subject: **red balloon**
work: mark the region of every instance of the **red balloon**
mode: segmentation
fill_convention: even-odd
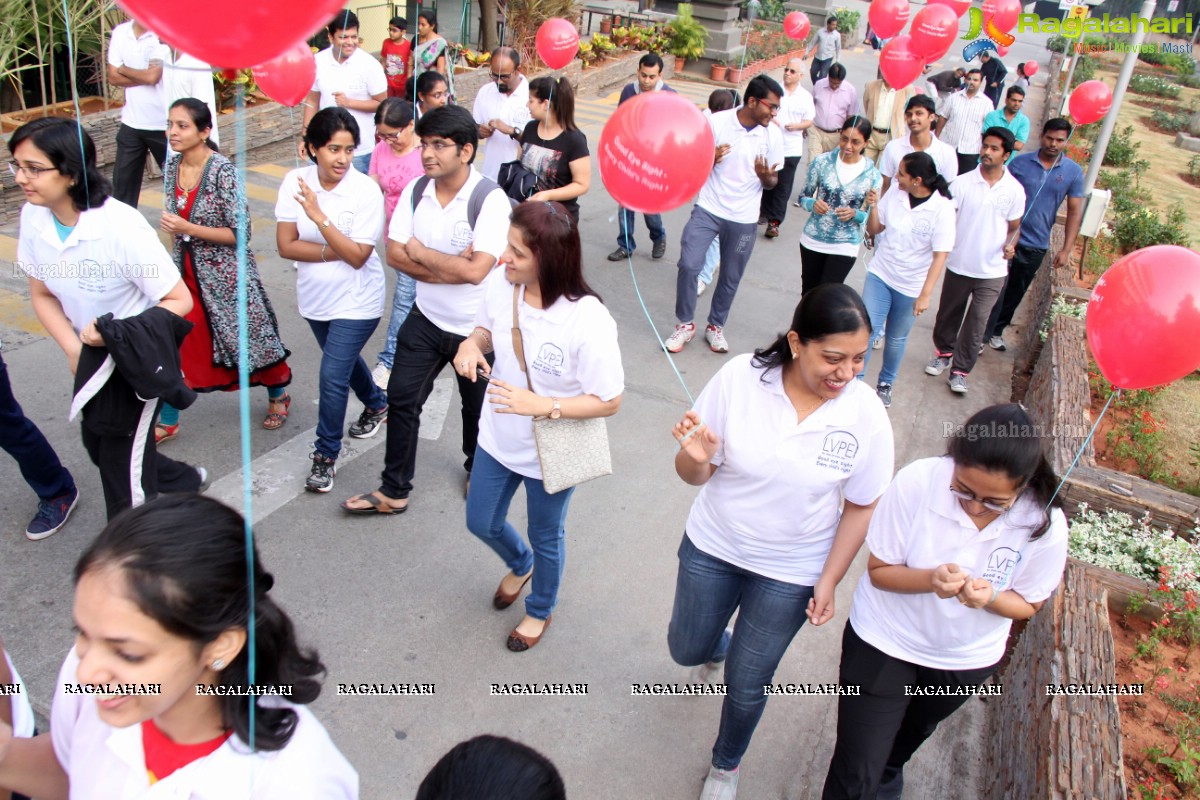
[[[909,19],[910,11],[908,0],[872,0],[868,12],[868,20],[873,31],[880,39],[889,39],[902,31]]]
[[[907,35],[891,38],[881,50],[879,68],[883,76],[891,87],[898,90],[908,86],[921,75],[924,65],[922,57],[913,50],[911,37]]]
[[[910,32],[912,49],[926,61],[936,61],[948,52],[958,35],[958,18],[950,7],[945,5],[928,5],[917,12],[913,20]]]
[[[301,102],[311,90],[316,78],[316,66],[314,54],[307,42],[299,42],[278,57],[252,68],[252,74],[258,87],[269,97],[285,106],[292,107]]]
[[[1031,77],[1037,73],[1039,69],[1039,64],[1035,61],[1027,61],[1024,66],[1024,72],[1027,77]]]
[[[1116,388],[1139,389],[1170,383],[1200,368],[1200,255],[1196,251],[1173,245],[1156,245],[1133,252],[1116,261],[1095,285],[1087,310],[1086,327],[1089,345],[1102,373]]]
[[[640,94],[619,105],[603,128],[597,153],[601,178],[610,195],[623,207],[647,214],[663,213],[682,206],[698,193],[711,172],[715,145],[711,127],[694,103],[675,93],[654,92]]]
[[[1076,87],[1071,94],[1069,100],[1069,111],[1071,118],[1078,124],[1085,125],[1101,120],[1111,109],[1113,100],[1111,88],[1101,80],[1089,80]]]
[[[969,9],[971,5],[971,0],[927,0],[927,5],[945,5],[955,12],[956,17],[961,18]]]
[[[1003,57],[1007,55],[1011,47],[1007,46],[998,44],[997,47],[997,54],[999,57]]]
[[[536,49],[543,62],[552,69],[557,70],[566,67],[577,54],[579,42],[579,32],[573,24],[562,18],[550,18],[541,25],[536,35]]]
[[[1022,9],[1020,0],[984,0],[982,7],[985,21],[990,18],[1000,31],[1007,33],[1015,27]]]
[[[811,29],[811,23],[807,15],[799,11],[794,11],[787,14],[784,19],[783,24],[785,34],[790,38],[796,40],[802,40],[807,37]]]
[[[249,4],[243,0],[206,0],[202,7],[171,0],[119,0],[119,5],[141,24],[158,35],[163,41],[217,68],[247,68],[267,61],[280,54],[296,41],[306,38],[329,22],[344,6],[343,0],[305,0],[299,3],[288,0],[258,0]]]

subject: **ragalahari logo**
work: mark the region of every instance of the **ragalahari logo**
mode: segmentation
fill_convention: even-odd
[[[989,16],[985,21],[984,11],[977,7],[970,7],[969,12],[969,26],[967,31],[960,39],[972,41],[963,48],[963,60],[968,63],[980,56],[985,51],[999,51],[1000,47],[1009,48],[1015,41],[1015,37],[1010,34],[1000,30],[996,25],[993,17]],[[979,38],[981,33],[985,33],[987,38]]]

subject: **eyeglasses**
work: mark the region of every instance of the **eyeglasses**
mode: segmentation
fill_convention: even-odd
[[[43,167],[37,166],[21,165],[15,161],[9,161],[8,168],[13,177],[16,178],[19,172],[23,172],[31,179],[37,180],[43,173],[50,171],[57,171],[56,167]]]
[[[431,149],[436,153],[440,153],[448,149],[457,147],[456,143],[445,141],[434,141],[432,142],[421,142],[419,146],[422,149]]]
[[[784,72],[790,74],[795,74],[799,73],[799,70],[790,68],[786,68],[785,67]]]
[[[377,131],[375,135],[377,140],[393,142],[397,140],[401,132],[386,133]]]
[[[777,112],[780,108],[780,103],[774,103],[774,104],[764,100],[759,100],[760,104],[766,107],[773,112]]]
[[[1003,514],[1007,512],[1015,502],[1017,498],[1015,497],[1006,504],[1001,504],[988,500],[980,500],[974,493],[960,490],[950,485],[949,490],[953,496],[962,501],[973,501],[978,502],[986,509],[996,513]]]
[[[499,74],[491,73],[491,78],[495,81],[506,81],[513,77],[513,73]]]

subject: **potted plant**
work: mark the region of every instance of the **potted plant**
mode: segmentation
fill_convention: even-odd
[[[838,22],[838,29],[842,36],[842,48],[849,48],[859,44],[858,27],[861,17],[861,12],[842,8],[834,8],[834,15]]]
[[[742,80],[744,72],[743,67],[730,65],[727,74],[727,81],[738,85]]]
[[[601,17],[599,28],[600,33],[606,35],[611,34],[613,27],[613,21],[612,17],[606,17]]]
[[[724,61],[718,60],[711,67],[710,79],[714,81],[725,81],[727,76],[728,66]]]
[[[704,55],[708,34],[707,30],[694,18],[691,3],[681,3],[678,7],[678,15],[670,24],[670,44],[669,51],[676,56],[676,71],[681,71],[687,59],[699,59]]]

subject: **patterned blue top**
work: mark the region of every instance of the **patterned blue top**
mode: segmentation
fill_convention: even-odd
[[[836,166],[840,153],[840,148],[819,155],[810,163],[806,185],[801,200],[801,206],[811,214],[802,233],[815,240],[830,245],[860,245],[863,239],[868,212],[861,208],[869,191],[873,188],[878,191],[882,184],[882,175],[872,161],[863,157],[868,166],[848,185],[843,185],[838,177]],[[831,212],[821,215],[811,213],[817,197],[828,203],[831,208],[848,207],[859,209],[852,221],[842,222]]]

